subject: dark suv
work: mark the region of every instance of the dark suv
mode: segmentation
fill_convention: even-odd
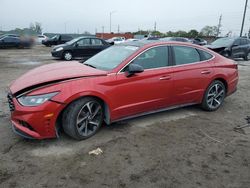
[[[220,38],[216,40],[209,45],[205,46],[212,50],[226,57],[231,58],[242,58],[245,60],[249,60],[250,58],[250,40],[246,38],[240,37],[232,38],[234,37],[227,37],[223,38]]]
[[[43,40],[42,43],[43,44],[48,47],[54,45],[64,44],[65,43],[73,39],[73,37],[69,35],[55,35],[55,36],[46,40]]]
[[[51,53],[53,57],[58,57],[64,59],[68,61],[73,59],[75,57],[80,57],[84,59],[85,60],[91,57],[101,51],[110,46],[110,44],[102,39],[94,37],[78,37],[64,44],[55,46],[52,50]]]

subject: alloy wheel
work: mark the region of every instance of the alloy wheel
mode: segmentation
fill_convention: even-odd
[[[215,84],[210,88],[208,92],[206,102],[207,100],[207,104],[211,109],[215,109],[219,107],[223,101],[223,100],[225,96],[225,90],[223,86],[221,84],[217,83]]]
[[[76,122],[76,126],[78,133],[82,136],[88,136],[92,134],[96,131],[102,120],[102,108],[100,104],[98,102],[94,101],[89,101],[82,107],[77,116]]]
[[[66,52],[64,55],[65,60],[69,60],[68,61],[72,59],[72,54],[70,52]]]

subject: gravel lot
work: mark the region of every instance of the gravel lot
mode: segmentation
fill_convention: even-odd
[[[230,188],[236,187],[246,188],[250,187],[250,128],[245,128],[242,133],[234,131],[234,127],[246,124],[245,116],[250,115],[250,62],[237,61],[239,65],[240,80],[237,93],[225,99],[224,105],[217,112],[206,112],[195,106],[165,112],[121,122],[104,127],[93,137],[87,140],[79,142],[71,139],[64,134],[58,139],[43,140],[41,141],[24,139],[14,134],[11,129],[10,117],[6,99],[6,87],[15,79],[32,68],[42,65],[61,61],[51,58],[50,49],[42,46],[36,46],[32,49],[22,49],[0,50],[0,170],[0,187],[21,187],[25,188],[44,187],[172,187],[201,187]],[[96,156],[90,156],[88,152],[99,147],[103,150],[103,154]]]

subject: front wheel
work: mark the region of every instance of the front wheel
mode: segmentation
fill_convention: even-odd
[[[86,97],[73,102],[66,109],[63,114],[63,119],[62,123],[65,133],[74,138],[78,140],[81,140],[86,139],[92,136],[98,131],[102,124],[103,120],[103,110],[101,102],[95,99],[90,97]]]
[[[73,57],[71,52],[69,51],[67,51],[63,53],[63,58],[67,61],[73,60],[72,59]]]
[[[202,106],[203,109],[209,111],[214,111],[218,109],[222,104],[226,95],[226,90],[225,86],[221,81],[217,80],[216,80],[212,82],[207,89],[204,95],[201,106]]]

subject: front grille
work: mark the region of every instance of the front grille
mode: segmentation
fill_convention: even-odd
[[[9,105],[10,111],[14,111],[15,110],[15,106],[13,100],[13,95],[10,93],[8,93],[7,97]]]

